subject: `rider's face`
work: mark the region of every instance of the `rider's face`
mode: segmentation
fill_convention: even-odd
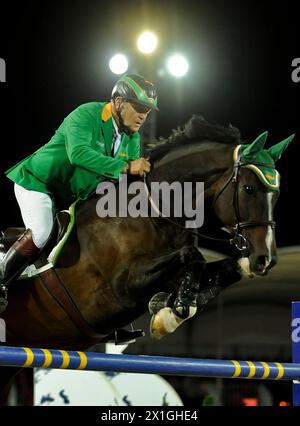
[[[137,132],[145,121],[150,111],[150,108],[133,103],[124,101],[120,105],[120,110],[119,110],[125,126],[133,132]]]

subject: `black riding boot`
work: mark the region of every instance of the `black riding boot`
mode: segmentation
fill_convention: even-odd
[[[32,233],[30,229],[25,231],[25,232],[9,249],[2,260],[0,266],[0,314],[4,312],[8,304],[7,297],[8,286],[14,279],[18,277],[21,272],[35,259],[39,252],[39,248],[34,244],[32,237]]]

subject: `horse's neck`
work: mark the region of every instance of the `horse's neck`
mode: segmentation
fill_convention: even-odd
[[[207,142],[209,143],[193,144],[181,148],[177,148],[164,158],[154,162],[152,171],[147,177],[148,185],[152,182],[204,182],[205,193],[204,195],[206,199],[212,197],[219,188],[222,183],[222,178],[225,172],[233,167],[233,151],[234,147],[218,143]],[[99,197],[93,197],[78,207],[77,218],[81,228],[93,222],[98,222],[97,210],[96,206]]]
[[[204,182],[206,198],[212,196],[218,187],[218,183],[226,171],[232,167],[233,163],[233,153],[234,147],[218,143],[209,142],[205,143],[192,144],[176,148],[165,157],[159,160],[155,161],[153,170],[149,177],[149,181],[161,181],[172,182],[176,181],[183,182]]]

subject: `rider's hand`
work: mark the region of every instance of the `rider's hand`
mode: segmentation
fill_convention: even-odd
[[[143,177],[150,171],[151,167],[151,165],[147,158],[146,160],[144,157],[140,158],[139,159],[130,161],[128,173],[132,175],[138,175],[142,177]]]

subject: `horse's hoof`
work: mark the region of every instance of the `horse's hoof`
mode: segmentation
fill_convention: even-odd
[[[150,326],[150,333],[151,337],[159,340],[160,339],[166,335],[168,334],[164,326],[164,323],[161,317],[157,314],[154,315],[153,314],[151,319]]]
[[[152,338],[160,339],[168,334],[172,333],[184,320],[183,320],[175,315],[170,307],[166,307],[162,309],[156,314],[152,316],[150,326],[150,332]]]
[[[150,314],[153,315],[157,314],[160,310],[168,306],[170,302],[170,299],[172,295],[172,293],[160,292],[154,295],[151,299],[148,304],[148,309]]]

